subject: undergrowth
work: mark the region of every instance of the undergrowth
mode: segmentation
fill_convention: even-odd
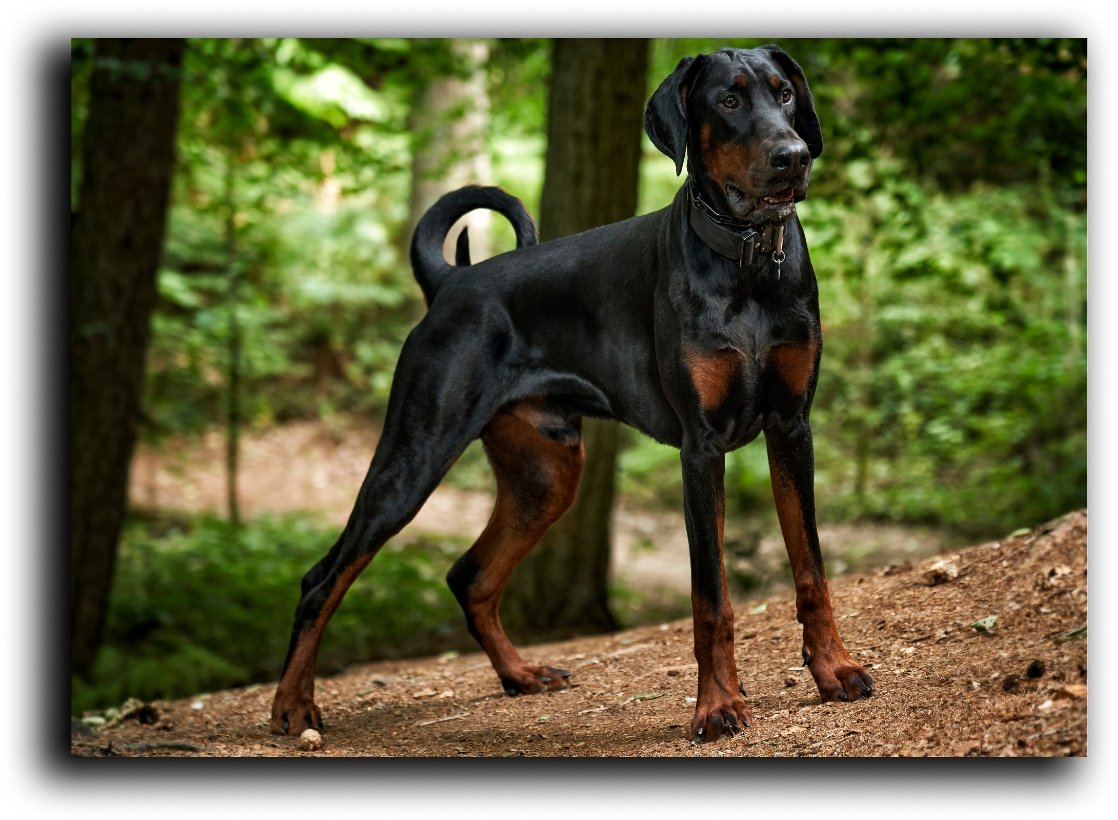
[[[339,532],[304,513],[255,519],[236,528],[216,517],[130,519],[122,536],[104,643],[89,679],[72,678],[71,709],[74,714],[118,704],[131,697],[147,700],[178,697],[277,679],[285,657],[302,576],[331,547]],[[333,674],[353,663],[472,647],[457,604],[444,581],[446,570],[468,546],[467,540],[441,536],[390,542],[353,586],[330,623],[319,654],[318,674]]]

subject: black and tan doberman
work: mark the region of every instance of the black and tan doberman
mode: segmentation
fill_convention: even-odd
[[[382,436],[344,532],[330,552],[304,577],[289,652],[273,704],[273,729],[294,734],[323,725],[313,696],[316,655],[325,628],[348,588],[386,541],[409,522],[471,440],[481,437],[497,478],[498,497],[488,526],[447,575],[468,623],[510,695],[565,688],[569,672],[526,663],[508,641],[498,617],[498,600],[515,567],[574,500],[584,458],[579,426],[582,416],[613,418],[680,449],[690,558],[698,689],[691,738],[710,741],[751,723],[735,663],[734,624],[723,560],[724,455],[764,433],[776,506],[795,582],[797,617],[803,626],[803,657],[824,700],[853,700],[873,693],[873,679],[847,652],[835,625],[815,524],[812,438],[809,417],[822,349],[817,285],[795,204],[806,196],[813,159],[823,151],[820,127],[804,72],[781,48],[770,46],[683,59],[646,106],[648,137],[689,176],[667,209],[540,245],[521,203],[496,188],[469,187],[447,195],[424,215],[412,243],[412,264],[430,309],[406,340],[395,375]],[[467,241],[460,241],[456,266],[442,258],[443,242],[456,219],[476,207],[497,210],[513,222],[518,249],[470,266]]]

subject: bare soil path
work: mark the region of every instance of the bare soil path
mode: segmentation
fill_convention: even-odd
[[[837,579],[832,587],[839,626],[854,657],[870,665],[879,687],[874,698],[850,704],[821,704],[808,672],[799,668],[800,636],[791,595],[784,591],[736,607],[737,662],[755,719],[755,726],[735,738],[694,746],[686,739],[696,685],[689,620],[660,624],[614,634],[526,648],[526,657],[573,670],[570,689],[547,695],[507,698],[482,654],[473,654],[364,665],[318,683],[318,701],[328,723],[321,748],[309,752],[296,739],[272,735],[267,724],[273,684],[145,705],[111,725],[73,732],[70,753],[83,757],[868,757],[1085,756],[1087,752],[1087,636],[1073,637],[1087,623],[1087,512],[1079,511],[1031,531],[954,553]],[[790,810],[800,799],[789,795]]]

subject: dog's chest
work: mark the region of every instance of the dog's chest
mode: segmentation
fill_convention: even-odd
[[[724,305],[708,305],[698,336],[685,346],[685,362],[704,420],[724,438],[728,447],[739,446],[756,436],[769,416],[788,417],[803,411],[815,373],[819,350],[819,336],[811,317],[801,311],[777,311],[753,301],[733,311],[728,303]]]

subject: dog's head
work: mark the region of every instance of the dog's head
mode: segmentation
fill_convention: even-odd
[[[694,58],[684,58],[653,94],[646,109],[645,128],[653,144],[676,162],[677,175],[689,154],[689,169],[703,199],[717,211],[739,219],[765,223],[785,220],[795,209],[795,203],[805,198],[813,159],[821,154],[823,146],[820,126],[809,87],[800,66],[779,47],[772,45],[750,50],[728,49]]]

